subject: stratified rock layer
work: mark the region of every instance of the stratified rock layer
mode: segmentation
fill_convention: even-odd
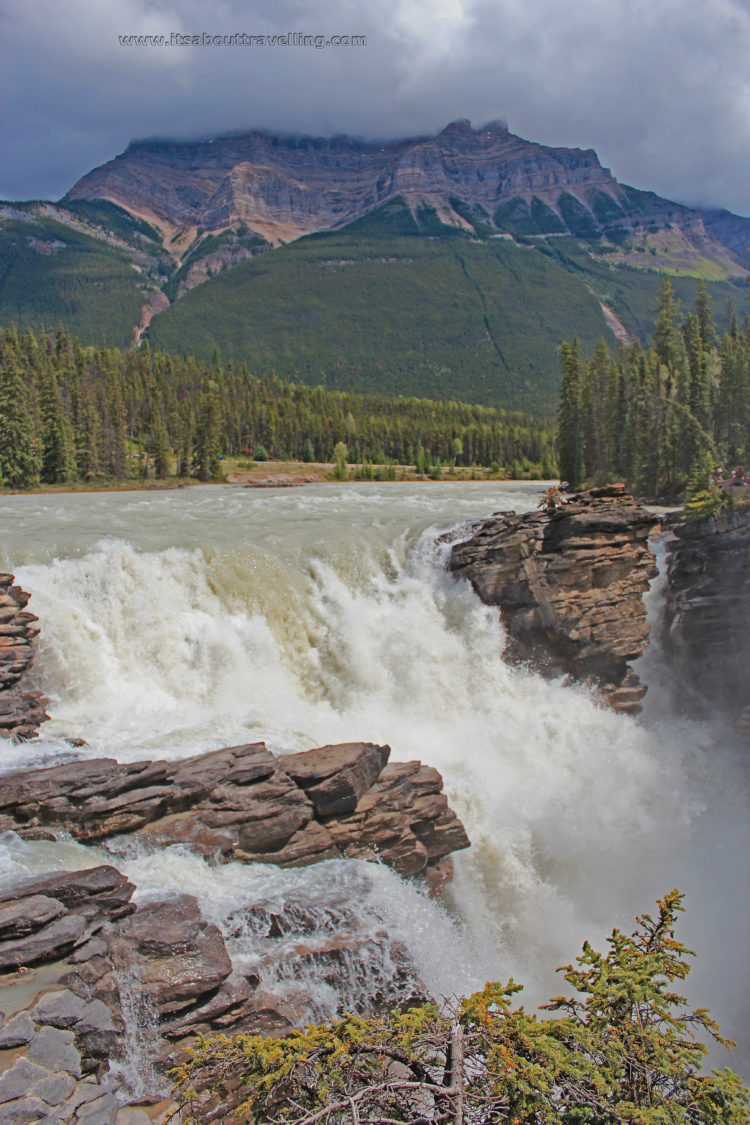
[[[293,895],[284,908],[272,894],[273,910],[267,900],[238,902],[222,920],[223,930],[204,917],[196,897],[182,893],[136,905],[130,900],[135,887],[111,866],[75,872],[58,872],[25,880],[0,895],[0,1000],[8,1015],[0,1014],[0,1122],[49,1119],[67,1125],[146,1125],[179,1124],[175,1105],[158,1094],[169,1084],[165,1075],[198,1033],[240,1032],[264,1035],[283,1034],[310,1021],[316,982],[339,992],[357,978],[362,985],[358,1002],[363,1013],[424,1000],[427,995],[404,947],[383,929],[363,929],[357,918],[356,900],[333,893],[326,909],[327,920],[336,919],[336,932],[322,925],[315,903]],[[154,1095],[122,1106],[132,1072],[133,1035],[142,1039],[136,1055],[139,1082]],[[242,934],[240,954],[231,960],[232,937]],[[25,994],[25,1008],[18,1004],[19,984]]]
[[[467,120],[454,121],[436,135],[369,143],[346,135],[329,138],[283,135],[254,131],[198,141],[158,140],[133,141],[122,155],[88,173],[71,188],[64,201],[107,199],[158,226],[169,254],[183,253],[197,234],[240,225],[276,245],[307,234],[339,228],[394,200],[402,200],[415,213],[426,206],[446,224],[471,229],[467,216],[498,228],[531,234],[568,233],[585,238],[630,235],[646,229],[668,228],[687,242],[690,254],[718,255],[732,273],[744,268],[749,220],[723,212],[702,213],[618,183],[593,150],[553,148],[512,135],[503,121],[493,121],[475,130]],[[182,286],[189,289],[212,273],[249,256],[259,248],[245,234],[233,247],[223,243],[190,264]]]
[[[643,652],[650,636],[643,596],[657,569],[647,539],[657,520],[618,485],[573,495],[555,510],[519,515],[509,512],[499,513],[475,526],[469,538],[453,546],[449,564],[451,571],[469,580],[483,603],[499,606],[508,639],[506,657],[517,662],[529,662],[541,671],[597,682],[615,710],[637,713],[646,690],[628,664]]]
[[[125,833],[134,833],[143,841],[158,846],[181,843],[218,858],[298,866],[341,856],[377,857],[402,874],[420,874],[451,852],[470,845],[463,826],[447,804],[438,772],[417,762],[387,766],[389,748],[368,743],[341,744],[276,758],[260,742],[226,749],[175,762],[158,761],[121,764],[111,759],[85,760],[46,769],[23,771],[4,776],[0,801],[0,827],[33,833],[45,828],[63,829],[82,842],[94,842]]]
[[[737,719],[750,703],[750,505],[731,513],[723,513],[703,520],[678,524],[668,550],[668,590],[665,614],[665,648],[671,659],[684,703],[704,712],[719,710]]]
[[[39,725],[48,718],[44,709],[45,701],[41,693],[22,689],[22,681],[31,667],[34,656],[34,641],[39,631],[35,624],[37,616],[24,610],[31,596],[14,584],[13,574],[0,573],[0,735],[22,739],[33,738],[38,732]]]

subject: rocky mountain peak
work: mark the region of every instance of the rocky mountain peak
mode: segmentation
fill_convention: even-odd
[[[730,258],[728,273],[747,240],[744,220],[717,212],[709,233],[700,213],[620,184],[602,164],[593,149],[550,147],[514,135],[503,120],[493,120],[475,130],[468,119],[456,119],[435,135],[376,142],[343,135],[328,137],[280,134],[255,130],[190,141],[159,138],[133,141],[122,154],[84,176],[66,195],[64,202],[105,199],[159,228],[166,252],[180,260],[199,236],[241,226],[275,246],[306,235],[341,228],[389,203],[400,201],[415,214],[426,207],[443,223],[473,231],[472,222],[481,220],[485,230],[540,237],[565,234],[620,242],[646,230],[676,228],[703,252]]]

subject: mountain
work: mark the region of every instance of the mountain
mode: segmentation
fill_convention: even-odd
[[[449,124],[439,135],[378,144],[348,138],[287,137],[257,131],[198,142],[141,141],[132,143],[122,155],[85,175],[62,201],[107,199],[159,228],[166,245],[179,253],[202,232],[216,232],[241,224],[275,246],[312,233],[339,229],[393,200],[403,200],[413,213],[422,208],[432,209],[443,224],[473,231],[477,217],[499,231],[525,235],[566,234],[587,238],[605,238],[617,243],[653,228],[673,228],[708,257],[715,256],[730,275],[744,265],[733,258],[740,246],[727,224],[714,216],[710,233],[700,212],[618,183],[592,150],[552,148],[518,138],[501,122],[493,122],[475,131],[465,119]],[[750,220],[737,219],[750,241]]]
[[[557,350],[562,339],[577,333],[588,347],[599,337],[645,338],[651,330],[654,297],[664,271],[673,275],[681,300],[691,303],[698,277],[710,282],[718,310],[737,297],[750,250],[750,220],[722,211],[699,211],[619,183],[591,150],[546,147],[513,135],[501,121],[474,130],[468,121],[456,121],[435,136],[378,143],[343,137],[286,136],[256,131],[199,141],[133,141],[124,153],[81,178],[58,204],[0,204],[0,318],[36,326],[62,320],[87,338],[127,344],[147,330],[156,346],[246,362],[259,372],[350,389],[399,391],[533,409],[553,409],[559,380]]]

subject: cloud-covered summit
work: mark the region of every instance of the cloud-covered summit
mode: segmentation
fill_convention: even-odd
[[[156,135],[186,138],[254,128],[327,136],[342,133],[373,139],[431,134],[459,116],[478,121],[507,118],[514,132],[548,145],[594,147],[619,180],[691,203],[726,206],[744,215],[750,213],[750,6],[747,0],[614,0],[603,6],[598,0],[500,0],[384,0],[376,9],[357,0],[321,0],[313,13],[298,0],[258,0],[251,11],[238,0],[6,0],[0,15],[0,97],[3,107],[0,141],[0,197],[60,197],[84,172],[123,151],[132,138]],[[237,36],[237,45],[184,45],[183,36]],[[163,37],[162,46],[120,42],[127,36]],[[339,45],[334,37],[366,37],[366,45]],[[330,46],[300,45],[304,36],[333,40]]]

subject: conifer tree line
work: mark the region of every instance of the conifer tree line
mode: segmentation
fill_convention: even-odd
[[[736,313],[730,310],[728,331],[719,339],[715,328],[710,295],[701,281],[692,309],[683,319],[668,276],[660,287],[653,335],[648,350],[637,343],[621,346],[612,354],[603,339],[598,343],[590,360],[584,360],[577,339],[561,345],[562,382],[558,416],[559,476],[573,488],[623,479],[639,497],[674,497],[708,488],[712,468],[746,466],[750,460],[750,316],[739,326]]]
[[[393,398],[338,392],[252,376],[243,364],[222,366],[150,351],[147,343],[136,351],[83,347],[62,327],[54,333],[20,333],[13,327],[0,332],[0,484],[17,489],[41,482],[54,484],[138,477],[192,476],[204,481],[220,478],[222,456],[332,461],[337,444],[344,443],[350,463],[397,463],[429,467],[441,462],[484,466],[535,469],[538,475],[554,475],[554,425],[487,407],[401,397]]]

